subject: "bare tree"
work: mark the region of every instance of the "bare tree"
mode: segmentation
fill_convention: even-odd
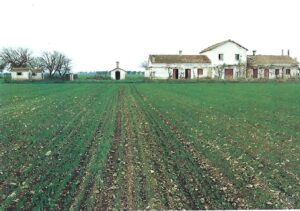
[[[172,79],[173,77],[173,69],[168,65],[167,64],[168,74],[168,79]]]
[[[149,78],[151,79],[155,79],[155,74],[156,72],[150,69],[149,72]]]
[[[221,64],[223,65],[219,65],[215,67],[216,71],[218,75],[218,79],[222,79],[222,75],[223,76],[226,65],[227,64]]]
[[[71,60],[65,57],[63,61],[61,62],[63,63],[61,69],[58,70],[58,72],[62,80],[65,79],[65,75],[70,72],[71,68]]]
[[[247,76],[246,68],[247,70],[246,64],[240,61],[239,62],[236,67],[237,67],[237,70],[236,75],[237,73],[237,78],[243,78],[241,77],[245,78],[247,77],[246,74]]]
[[[59,73],[60,76],[63,80],[65,76],[65,74],[69,72],[71,68],[70,67],[71,60],[61,53],[56,51],[52,51],[54,52],[44,52],[40,58],[40,60],[39,58],[42,67],[49,71],[50,80],[51,79],[53,79],[53,77],[56,72]]]
[[[179,71],[179,78],[181,79],[185,79],[185,72],[177,70]]]
[[[6,66],[5,62],[0,59],[0,73],[2,73]]]
[[[10,70],[15,67],[17,68],[20,67],[27,67],[32,59],[30,50],[26,48],[19,48],[15,49],[11,48],[3,48],[1,52],[0,53],[0,58],[4,63],[4,64],[8,66]]]
[[[145,68],[143,69],[148,70],[148,62],[146,60],[144,61],[140,64],[140,67]]]
[[[285,77],[285,67],[282,67],[281,70],[281,76],[283,80]]]
[[[29,66],[32,68],[43,68],[43,66],[39,57],[33,57],[29,63]]]

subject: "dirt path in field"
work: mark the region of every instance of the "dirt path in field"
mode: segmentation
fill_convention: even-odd
[[[125,124],[125,142],[123,150],[123,158],[125,167],[124,172],[124,185],[121,199],[122,203],[122,209],[128,210],[132,210],[135,207],[134,202],[133,195],[134,187],[133,174],[134,172],[132,160],[132,150],[131,139],[133,135],[132,134],[132,129],[129,120],[129,116],[127,108],[125,110],[125,106],[124,105]],[[125,105],[126,103],[123,104]]]
[[[147,178],[144,172],[148,172],[146,167],[148,163],[145,157],[145,150],[141,145],[140,143],[142,139],[138,131],[138,125],[140,124],[139,120],[132,118],[134,117],[133,112],[135,115],[137,111],[136,109],[136,105],[131,105],[131,109],[130,113],[133,133],[132,135],[132,139],[130,141],[130,150],[132,154],[132,162],[134,175],[132,180],[134,180],[133,189],[135,209],[140,209],[146,207],[141,207],[141,204],[145,205],[147,202]]]
[[[139,106],[134,102],[135,113],[140,130],[139,134],[143,134],[139,139],[143,145],[143,153],[148,163],[147,176],[150,183],[152,182],[150,191],[153,192],[150,201],[144,201],[149,205],[145,208],[154,209],[200,209],[200,205],[196,205],[195,200],[188,189],[187,177],[181,173],[176,163],[171,159],[172,155],[172,147],[166,144],[166,140],[168,135],[164,133],[164,129],[160,127],[160,126],[145,107],[139,104]],[[145,166],[146,162],[141,165]]]
[[[190,209],[200,209],[200,207],[196,205],[195,199],[192,195],[188,187],[187,179],[189,172],[185,170],[185,174],[183,175],[178,166],[171,158],[175,150],[166,140],[168,139],[168,135],[165,133],[163,128],[157,123],[155,119],[147,110],[142,107],[142,116],[143,114],[149,123],[155,127],[155,131],[151,131],[148,125],[144,125],[143,130],[151,142],[145,145],[149,147],[148,151],[154,156],[149,156],[149,160],[151,160],[153,165],[153,169],[155,177],[159,185],[158,191],[160,196],[159,198],[163,198],[165,202],[164,207],[166,209],[183,209],[181,208]],[[176,178],[177,179],[173,181],[169,178],[173,173]],[[179,162],[183,163],[183,161],[177,158]],[[153,133],[154,137],[151,135]]]
[[[135,131],[133,142],[134,146],[133,150],[138,158],[136,163],[134,163],[136,171],[134,176],[135,180],[135,193],[139,195],[142,200],[140,204],[135,207],[137,209],[163,209],[168,208],[173,209],[176,207],[172,199],[170,192],[172,186],[170,185],[166,175],[166,169],[159,160],[160,156],[162,156],[160,149],[153,144],[153,141],[149,131],[149,126],[144,118],[144,114],[137,105],[134,99],[130,95],[131,106],[134,111],[130,114],[134,117],[131,121],[133,121],[135,126],[136,132]],[[149,185],[146,184],[146,180],[147,182]],[[146,175],[143,174],[144,171]],[[147,195],[147,191],[148,193],[148,198]]]
[[[110,152],[109,150],[108,158],[104,172],[104,178],[103,176],[104,185],[105,185],[101,191],[98,199],[96,199],[97,204],[96,205],[96,209],[103,210],[110,210],[113,208],[113,204],[115,196],[115,192],[117,188],[117,180],[116,182],[117,174],[117,165],[119,157],[118,150],[121,135],[122,123],[122,105],[124,105],[124,90],[119,90],[117,100],[117,115],[113,140],[113,142]]]

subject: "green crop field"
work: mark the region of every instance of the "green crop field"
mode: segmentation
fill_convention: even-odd
[[[243,209],[300,208],[300,83],[153,83],[149,82],[129,83],[117,83],[109,82],[63,83],[0,83],[0,209],[88,209],[97,208],[102,210],[113,209]]]

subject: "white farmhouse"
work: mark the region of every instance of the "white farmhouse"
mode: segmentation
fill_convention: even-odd
[[[247,62],[247,53],[248,49],[237,43],[231,40],[228,40],[215,44],[205,49],[200,52],[201,55],[205,55],[211,60],[211,64],[213,71],[212,78],[229,79],[235,79],[245,77]]]
[[[292,58],[288,55],[255,55],[255,51],[254,50],[253,55],[248,56],[248,67],[247,65],[248,77],[251,78],[256,79],[260,78],[271,79],[275,79],[280,78],[285,79],[293,77],[299,77],[299,72],[298,67],[299,69],[299,64],[296,59]]]
[[[43,73],[42,69],[36,68],[18,67],[20,68],[12,68],[11,71],[11,76],[12,80],[42,80],[43,78]]]
[[[116,62],[116,68],[110,71],[111,79],[114,80],[124,80],[126,77],[126,70],[119,68],[119,62]]]
[[[179,51],[179,54],[175,55],[150,55],[148,61],[148,66],[145,72],[145,77],[156,79],[190,79],[210,77],[211,73],[211,67],[210,69],[211,61],[207,56],[203,55],[182,55],[182,51]]]

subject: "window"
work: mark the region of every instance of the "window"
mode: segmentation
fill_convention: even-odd
[[[200,76],[204,75],[203,74],[203,69],[198,69],[197,71],[197,75]]]
[[[235,60],[238,61],[240,60],[240,55],[239,54],[235,54]]]
[[[37,74],[36,73],[32,73],[32,76],[36,76]]]
[[[224,61],[223,60],[224,55],[223,54],[219,54],[218,57],[220,61]]]
[[[17,75],[20,76],[22,75],[22,72],[17,72]]]
[[[290,75],[290,69],[286,69],[286,75]]]
[[[275,74],[276,76],[279,75],[279,69],[275,69]]]

